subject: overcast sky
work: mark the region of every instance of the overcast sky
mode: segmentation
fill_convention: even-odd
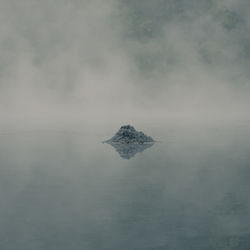
[[[138,116],[142,113],[147,117],[177,113],[231,113],[244,115],[248,112],[250,95],[250,31],[250,3],[246,0],[187,0],[127,0],[70,0],[42,0],[0,0],[0,109],[3,114],[53,114],[53,116],[64,113],[98,116],[111,118],[117,115]]]

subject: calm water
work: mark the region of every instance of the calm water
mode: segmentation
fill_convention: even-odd
[[[142,150],[126,149],[120,152],[108,145],[100,143],[105,139],[109,139],[110,135],[88,135],[84,132],[71,130],[63,131],[3,131],[0,136],[0,250],[103,250],[157,250],[168,249],[172,250],[215,249],[250,249],[250,122],[235,122],[226,125],[200,126],[171,126],[145,127],[145,132],[160,141],[153,146]],[[130,155],[126,157],[127,150]]]

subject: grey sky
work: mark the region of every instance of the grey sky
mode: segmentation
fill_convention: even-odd
[[[110,115],[120,112],[136,114],[142,112],[149,116],[156,113],[197,112],[217,111],[222,112],[246,112],[249,104],[250,31],[249,2],[245,0],[213,0],[205,1],[191,0],[187,1],[159,0],[130,1],[114,0],[103,1],[99,0],[69,1],[1,0],[0,5],[1,24],[0,29],[0,105],[2,113],[34,113],[67,112],[72,113],[99,114],[105,112]]]

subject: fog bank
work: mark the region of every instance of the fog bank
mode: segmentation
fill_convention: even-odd
[[[0,100],[1,122],[22,120],[26,122],[37,120],[65,120],[98,121],[113,120],[122,122],[124,120],[148,120],[153,119],[164,120],[179,117],[185,119],[203,117],[209,119],[221,117],[232,117],[248,119],[249,96],[250,35],[250,20],[249,16],[250,4],[245,0],[234,1],[226,0],[215,1],[181,0],[132,1],[112,0],[105,1],[97,0],[47,1],[25,0],[21,2],[16,0],[2,0],[0,4],[1,19],[0,36]]]

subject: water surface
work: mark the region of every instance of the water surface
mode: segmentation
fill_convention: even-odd
[[[100,250],[104,249],[121,250],[200,249],[250,249],[250,124],[246,122],[233,122],[235,123],[206,126],[158,126],[146,128],[146,132],[159,141],[153,146],[137,153],[128,159],[124,158],[112,147],[101,142],[110,135],[101,136],[73,130],[61,131],[2,131],[0,138],[0,249],[10,250]]]

